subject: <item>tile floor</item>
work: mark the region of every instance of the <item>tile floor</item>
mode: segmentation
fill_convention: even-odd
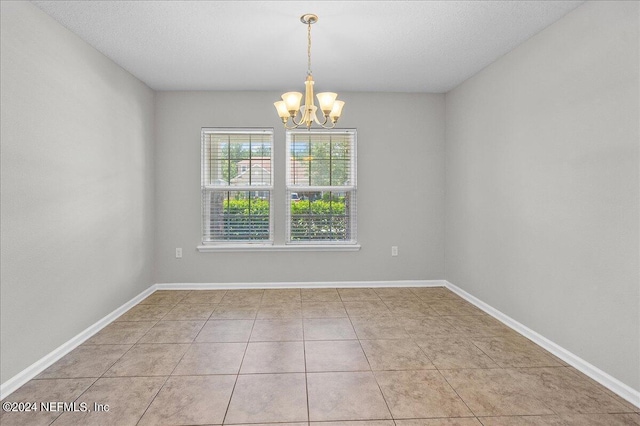
[[[157,291],[7,398],[7,401],[45,401],[86,403],[89,411],[0,413],[1,425],[201,425],[286,423],[292,426],[342,426],[351,421],[353,426],[510,426],[515,425],[592,426],[640,425],[640,410],[444,288],[374,288],[370,289],[324,289]],[[94,411],[95,403],[109,405],[109,411]]]

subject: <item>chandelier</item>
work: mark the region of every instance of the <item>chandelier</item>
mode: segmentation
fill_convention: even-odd
[[[318,17],[313,14],[306,14],[300,17],[301,22],[307,25],[308,41],[308,47],[307,51],[308,61],[307,77],[305,83],[304,105],[300,106],[303,94],[299,92],[287,92],[282,95],[282,100],[273,103],[286,129],[293,129],[302,126],[306,126],[309,130],[314,122],[323,128],[329,129],[334,127],[340,116],[345,102],[336,99],[338,94],[331,92],[323,92],[317,94],[319,104],[319,108],[323,116],[323,121],[319,120],[316,114],[318,109],[314,104],[313,91],[314,82],[311,69],[311,25],[318,21]]]

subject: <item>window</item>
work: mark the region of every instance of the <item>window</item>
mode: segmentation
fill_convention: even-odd
[[[201,176],[203,245],[210,244],[235,242],[248,243],[273,243],[272,206],[273,175],[272,162],[273,129],[222,129],[202,128],[202,163]]]
[[[287,209],[286,243],[296,244],[343,243],[356,244],[356,130],[326,131],[303,131],[288,131],[286,138],[286,157],[287,170],[286,179],[287,201],[289,205]]]

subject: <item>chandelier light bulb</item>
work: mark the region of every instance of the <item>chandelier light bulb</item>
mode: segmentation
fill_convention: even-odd
[[[333,107],[329,115],[333,123],[337,122],[337,121],[340,117],[345,103],[344,101],[336,100],[333,105]]]
[[[293,115],[300,109],[301,100],[303,95],[299,92],[287,92],[282,95],[282,99],[286,105],[287,110]]]
[[[274,102],[274,106],[276,107],[278,114],[281,119],[287,119],[291,116],[288,110],[287,105],[284,101],[276,101],[278,102]]]
[[[316,95],[319,103],[319,107],[323,112],[326,117],[332,110],[335,101],[337,97],[337,93],[329,92],[323,92]]]

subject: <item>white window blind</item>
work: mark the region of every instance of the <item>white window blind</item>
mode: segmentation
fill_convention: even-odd
[[[273,239],[272,208],[273,174],[272,160],[273,142],[273,129],[236,129],[202,128],[201,156],[202,162],[201,175],[202,211],[202,244],[210,244],[234,242],[250,242],[271,243]]]
[[[356,130],[311,131],[305,130],[287,131],[286,138],[286,189],[288,206],[287,211],[286,242],[294,244],[317,243],[336,243],[355,244],[357,235],[356,208]]]

